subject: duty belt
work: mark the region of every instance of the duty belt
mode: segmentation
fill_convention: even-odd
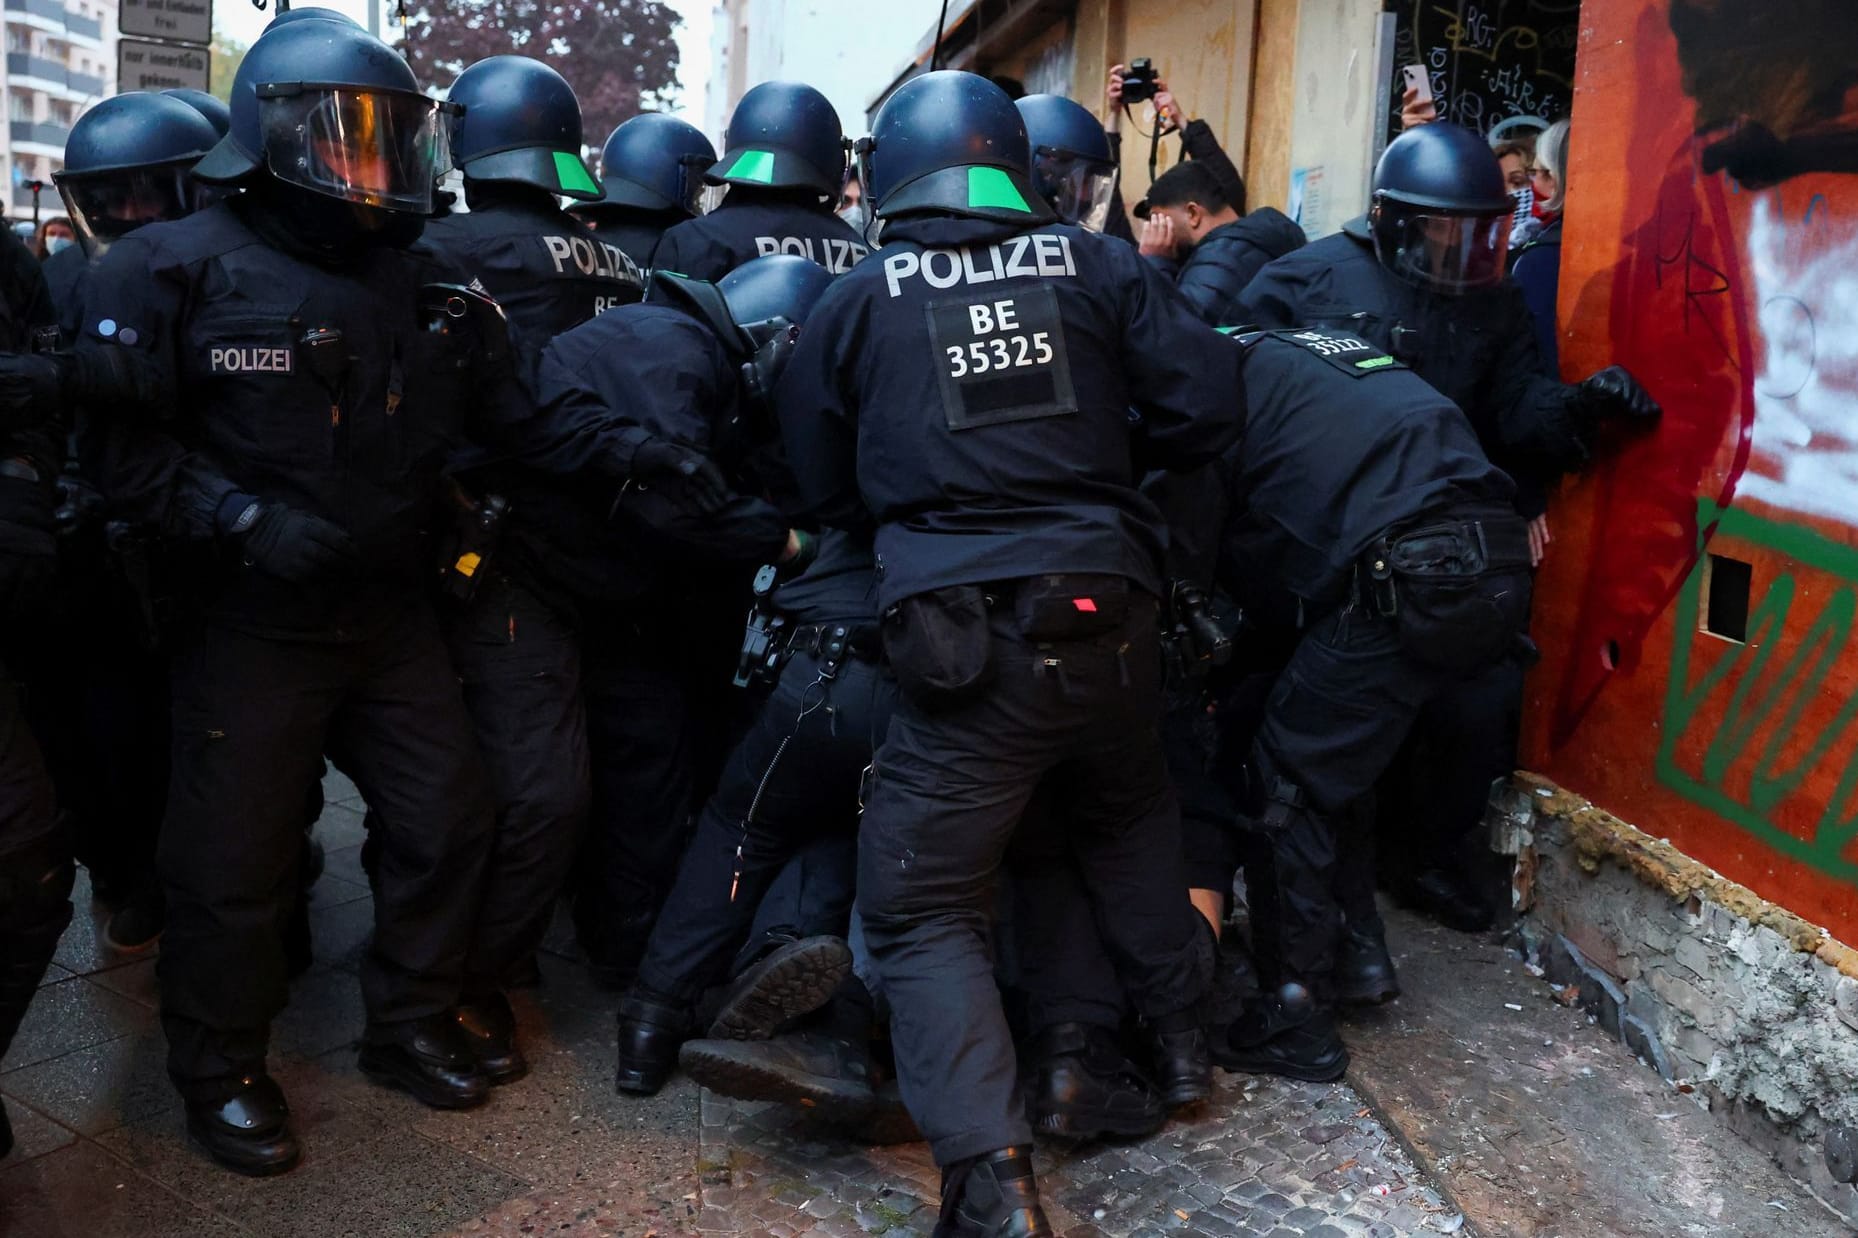
[[[787,658],[799,653],[808,653],[821,661],[821,672],[828,678],[834,677],[847,659],[854,658],[871,662],[881,661],[883,656],[880,632],[876,626],[841,623],[806,625],[791,629],[784,648]]]
[[[1516,515],[1493,515],[1479,518],[1420,519],[1387,531],[1370,545],[1358,561],[1355,572],[1358,595],[1368,608],[1391,618],[1399,608],[1394,584],[1396,578],[1421,579],[1469,578],[1495,571],[1529,569],[1532,559],[1525,520]]]

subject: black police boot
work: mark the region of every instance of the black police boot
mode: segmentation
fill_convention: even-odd
[[[1495,922],[1495,909],[1470,880],[1443,867],[1434,866],[1423,869],[1399,883],[1395,891],[1397,900],[1405,907],[1420,912],[1444,926],[1460,932],[1477,933],[1490,929]]]
[[[707,1037],[742,1040],[766,1040],[791,1021],[820,1009],[831,999],[850,970],[853,958],[845,941],[833,936],[817,936],[789,941],[772,950],[736,976],[722,991],[720,1005],[708,1023]]]
[[[1332,1015],[1321,1009],[1309,991],[1301,985],[1290,983],[1247,1004],[1238,1019],[1227,1028],[1223,1037],[1215,1036],[1213,1055],[1218,1064],[1230,1071],[1271,1074],[1311,1082],[1328,1082],[1341,1078],[1348,1065],[1348,1054],[1336,1031]]]
[[[481,1104],[488,1096],[490,1082],[475,1057],[470,1043],[451,1010],[419,1019],[383,1024],[370,1024],[365,1031],[358,1062],[363,1073],[380,1085],[402,1089],[427,1106],[442,1109],[465,1109]]]
[[[1337,1000],[1346,1005],[1378,1005],[1398,997],[1400,993],[1395,967],[1388,950],[1383,931],[1374,927],[1350,926],[1341,941],[1336,963],[1335,982]]]
[[[1034,1043],[1031,1063],[1036,1072],[1028,1105],[1036,1133],[1063,1139],[1136,1138],[1152,1134],[1164,1125],[1169,1110],[1153,1087],[1117,1046],[1113,1031],[1078,1023],[1061,1023],[1042,1031]]]
[[[1051,1238],[1054,1233],[1042,1209],[1031,1163],[1031,1149],[1011,1146],[950,1167],[944,1174],[940,1220],[934,1232],[935,1238]]]
[[[618,1049],[616,1086],[618,1091],[643,1096],[654,1095],[663,1087],[677,1063],[679,1046],[693,1033],[693,1020],[687,1007],[634,989],[621,1002],[618,1014]]]
[[[261,1070],[216,1088],[208,1088],[184,1095],[187,1130],[191,1138],[223,1166],[247,1176],[262,1177],[289,1171],[300,1159],[301,1149],[289,1126],[289,1110],[283,1092],[274,1079]]]
[[[1153,1075],[1162,1101],[1171,1108],[1201,1104],[1210,1097],[1212,1088],[1212,1064],[1209,1042],[1199,1007],[1148,1022],[1147,1039],[1151,1050]]]
[[[698,1083],[719,1094],[745,1100],[776,1101],[798,1106],[828,1121],[851,1124],[865,1119],[875,1103],[870,1056],[866,1046],[820,1029],[804,1028],[760,1041],[705,1039],[686,1042],[679,1055],[679,1065]]]
[[[508,1000],[501,992],[466,997],[453,1013],[474,1058],[492,1086],[498,1086],[518,1080],[528,1073],[529,1065],[516,1044],[516,1018]]]
[[[158,942],[165,923],[165,899],[162,889],[157,885],[138,890],[110,916],[105,929],[106,942],[113,949],[127,954],[148,950]]]

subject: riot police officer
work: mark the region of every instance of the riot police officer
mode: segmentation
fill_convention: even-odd
[[[739,483],[715,512],[693,511],[679,496],[648,487],[628,489],[615,509],[615,540],[598,575],[602,590],[582,602],[585,655],[583,682],[594,762],[592,820],[577,870],[573,914],[580,943],[603,982],[624,984],[631,979],[689,834],[686,821],[702,800],[695,748],[707,699],[684,655],[686,629],[705,618],[677,607],[677,583],[702,573],[745,585],[755,565],[780,559],[798,563],[811,553],[786,516],[759,495],[762,484],[749,470],[751,450],[773,434],[764,414],[757,416],[739,375],[761,344],[743,332],[712,285],[655,271],[650,302],[620,308],[556,339],[544,353],[539,384],[545,407],[583,408],[622,419],[701,451]],[[816,265],[794,258],[809,274],[784,301],[798,315],[830,276]],[[739,634],[740,610],[732,610],[733,637]]]
[[[552,477],[469,450],[453,462],[460,490],[462,537],[450,563],[468,562],[470,574],[447,571],[455,603],[444,614],[452,655],[476,729],[497,811],[497,824],[458,1017],[495,1082],[509,1082],[527,1071],[504,990],[528,973],[573,860],[590,805],[589,772],[575,605],[587,544],[602,539],[605,512]],[[547,342],[612,307],[637,302],[644,289],[631,259],[560,208],[556,194],[591,202],[599,188],[581,159],[582,117],[571,86],[551,67],[524,56],[505,55],[478,61],[459,74],[447,97],[464,109],[451,138],[469,210],[430,222],[420,242],[486,289],[509,317],[526,371],[535,367]],[[480,525],[506,506],[498,528],[486,536]]]
[[[648,268],[661,237],[670,227],[700,215],[707,170],[717,161],[713,145],[701,131],[683,120],[659,113],[643,113],[620,124],[607,139],[601,154],[602,195],[598,201],[573,205],[568,208],[603,240],[623,250],[640,268]]]
[[[199,560],[197,613],[174,657],[175,766],[159,858],[169,909],[160,970],[169,1072],[186,1102],[189,1132],[221,1163],[250,1175],[285,1171],[299,1156],[282,1093],[265,1069],[268,1023],[285,1001],[281,926],[298,865],[301,803],[326,751],[355,781],[376,814],[375,929],[361,974],[368,1015],[359,1064],[369,1077],[438,1107],[474,1106],[486,1096],[486,1077],[455,1019],[473,914],[493,823],[469,721],[425,596],[427,528],[448,450],[467,420],[522,460],[562,472],[594,469],[618,487],[629,474],[703,489],[708,468],[689,452],[604,423],[535,416],[516,380],[500,315],[450,268],[409,250],[430,211],[450,108],[424,95],[403,59],[350,23],[301,19],[269,28],[248,52],[232,85],[232,128],[194,173],[243,192],[184,220],[145,228],[113,245],[99,269],[67,382],[100,416],[106,493],[128,514],[156,521]]]
[[[1105,232],[1117,188],[1118,170],[1105,130],[1090,112],[1074,101],[1059,95],[1041,94],[1024,96],[1014,102],[1026,126],[1033,157],[1033,182],[1060,219],[1095,232]]]
[[[782,430],[803,495],[824,524],[874,531],[883,639],[902,697],[877,756],[860,832],[859,901],[874,970],[892,1011],[892,1033],[903,1096],[944,1172],[943,1231],[962,1234],[1048,1235],[1026,1147],[1031,1132],[1017,1101],[1015,1058],[991,971],[990,891],[1023,809],[1043,785],[1063,782],[1074,792],[1069,840],[1136,1007],[1206,1088],[1207,1063],[1197,1020],[1211,959],[1181,871],[1178,816],[1155,729],[1161,711],[1157,619],[1163,537],[1158,515],[1136,488],[1143,465],[1191,467],[1216,457],[1242,430],[1240,359],[1126,245],[1055,221],[1033,184],[1024,122],[1002,90],[974,74],[938,71],[910,80],[886,102],[860,155],[867,199],[885,224],[886,246],[830,289],[808,322],[782,387]]]
[[[638,967],[638,978],[621,1007],[618,1084],[621,1091],[650,1095],[660,1088],[676,1062],[680,1042],[694,1031],[693,1008],[702,992],[723,980],[781,867],[813,838],[852,838],[860,779],[889,715],[895,689],[880,665],[872,556],[867,538],[827,529],[798,557],[763,571],[738,679],[760,696],[753,721],[728,758],[719,786],[706,802]],[[759,424],[750,449],[777,500],[795,503],[780,456],[769,397],[808,313],[833,278],[822,267],[795,256],[776,255],[751,261],[723,279],[713,295],[688,282],[677,290],[724,338],[744,333],[755,347],[752,390],[742,396],[743,420]],[[840,847],[833,897],[813,901],[812,923],[794,926],[797,938],[752,961],[713,1016],[710,1035],[743,1035],[744,1010],[756,1010],[763,1035],[789,1015],[806,1012],[832,996],[850,960],[843,942],[851,899],[850,847]],[[819,863],[809,884],[821,885]]]
[[[1327,327],[1356,332],[1424,378],[1465,412],[1491,460],[1517,482],[1517,511],[1530,520],[1542,516],[1549,481],[1587,462],[1607,421],[1642,424],[1658,416],[1658,405],[1623,368],[1610,367],[1572,386],[1547,373],[1521,292],[1503,276],[1511,203],[1496,159],[1481,137],[1447,122],[1410,129],[1390,144],[1376,168],[1370,212],[1341,231],[1268,264],[1244,291],[1241,322],[1269,327]],[[1455,850],[1479,819],[1490,782],[1511,770],[1521,690],[1521,665],[1510,660],[1455,688],[1419,725],[1446,760],[1411,777],[1425,787],[1425,818],[1439,817]],[[1396,990],[1371,898],[1351,900],[1352,933],[1343,962],[1363,1000],[1376,1000]],[[1453,890],[1435,900],[1435,912],[1470,894]],[[1356,875],[1348,884],[1359,891],[1372,884]]]
[[[145,948],[162,928],[162,896],[154,870],[156,841],[167,795],[169,754],[167,669],[156,649],[150,543],[135,530],[107,520],[76,457],[61,476],[61,579],[64,605],[49,660],[62,665],[60,690],[47,694],[58,716],[43,735],[62,802],[75,827],[75,851],[90,872],[94,895],[114,907],[105,931],[108,942],[122,950]],[[142,226],[187,215],[198,207],[204,194],[189,170],[219,139],[211,123],[185,102],[162,94],[130,92],[103,100],[80,117],[67,141],[64,168],[54,176],[87,258],[59,307],[64,336],[73,338],[81,325],[91,268],[112,243]],[[77,408],[72,419],[78,457],[84,455],[88,412]]]
[[[63,453],[57,402],[46,399],[43,358],[30,355],[38,332],[54,328],[52,306],[37,265],[23,243],[9,230],[0,240],[0,384],[0,1057],[6,1052],[71,917],[70,893],[74,877],[69,840],[56,813],[53,790],[39,746],[26,720],[14,669],[23,665],[54,566],[54,482]],[[0,1157],[12,1149],[14,1134],[0,1104]]]
[[[230,129],[231,121],[230,109],[225,102],[204,91],[188,88],[170,88],[161,92],[164,96],[176,99],[190,106],[211,124],[218,136],[223,138]]]
[[[834,214],[846,166],[846,144],[836,112],[823,94],[808,85],[768,81],[749,90],[738,103],[726,131],[724,155],[706,172],[707,183],[729,187],[721,204],[707,214],[678,224],[666,231],[653,254],[651,267],[713,282],[753,257],[779,253],[810,258],[835,275],[846,272],[869,252],[865,240]]]

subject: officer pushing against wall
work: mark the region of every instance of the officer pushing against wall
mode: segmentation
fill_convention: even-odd
[[[909,81],[884,105],[860,159],[866,196],[885,223],[886,247],[833,286],[815,310],[779,394],[782,428],[802,491],[823,522],[849,528],[874,526],[885,645],[904,696],[878,754],[860,835],[859,900],[874,969],[889,1003],[902,1094],[944,1172],[943,1233],[1048,1235],[1033,1179],[1013,1050],[992,973],[989,933],[995,877],[1025,805],[1049,778],[1075,792],[1071,841],[1136,1005],[1157,1036],[1194,1040],[1210,964],[1209,938],[1187,899],[1175,805],[1155,728],[1161,710],[1157,615],[1164,530],[1136,483],[1147,465],[1190,467],[1217,456],[1242,430],[1240,359],[1125,244],[1055,221],[1033,186],[1025,125],[1004,91],[973,74],[937,71]]]
[[[864,239],[833,213],[846,169],[846,144],[838,116],[825,96],[809,85],[768,81],[748,90],[737,105],[726,132],[724,155],[706,174],[709,184],[729,187],[722,203],[708,214],[677,225],[665,233],[653,257],[651,267],[713,282],[754,257],[780,253],[808,258],[836,275],[846,272],[869,252]]]
[[[620,484],[630,472],[675,485],[702,469],[692,454],[634,431],[533,417],[513,374],[499,313],[449,268],[409,251],[431,209],[450,107],[427,97],[395,51],[346,22],[302,19],[272,26],[249,50],[232,85],[232,131],[194,170],[244,192],[181,221],[149,226],[115,244],[100,266],[67,383],[101,417],[105,488],[128,516],[151,520],[200,561],[200,610],[175,654],[173,783],[159,856],[169,912],[160,970],[169,1072],[186,1101],[189,1132],[225,1165],[253,1175],[287,1170],[299,1155],[282,1092],[265,1070],[269,1022],[285,1003],[282,924],[297,877],[301,804],[326,752],[352,776],[376,814],[375,929],[361,972],[368,1017],[360,1060],[365,1074],[437,1107],[469,1107],[485,1098],[486,1076],[450,1013],[458,998],[492,823],[470,723],[423,591],[428,520],[439,496],[439,471],[465,422],[532,464],[562,472],[591,467]]]
[[[601,157],[602,196],[596,201],[574,203],[568,210],[607,242],[624,251],[640,268],[648,268],[660,239],[669,228],[699,216],[706,186],[704,177],[717,158],[713,146],[702,132],[685,121],[659,113],[644,113],[619,124],[605,142]]]

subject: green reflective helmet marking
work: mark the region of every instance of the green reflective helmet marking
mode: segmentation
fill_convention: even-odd
[[[736,179],[771,185],[774,175],[774,155],[771,151],[748,150],[743,152],[724,174],[724,179]]]
[[[560,189],[564,192],[583,192],[600,193],[600,187],[578,155],[568,152],[558,151],[553,153],[554,167]]]
[[[1005,170],[983,166],[971,166],[968,170],[968,205],[972,208],[997,208],[1032,214],[1031,209]]]
[[[1366,370],[1382,368],[1395,364],[1394,357],[1382,355],[1355,362],[1356,368]]]

